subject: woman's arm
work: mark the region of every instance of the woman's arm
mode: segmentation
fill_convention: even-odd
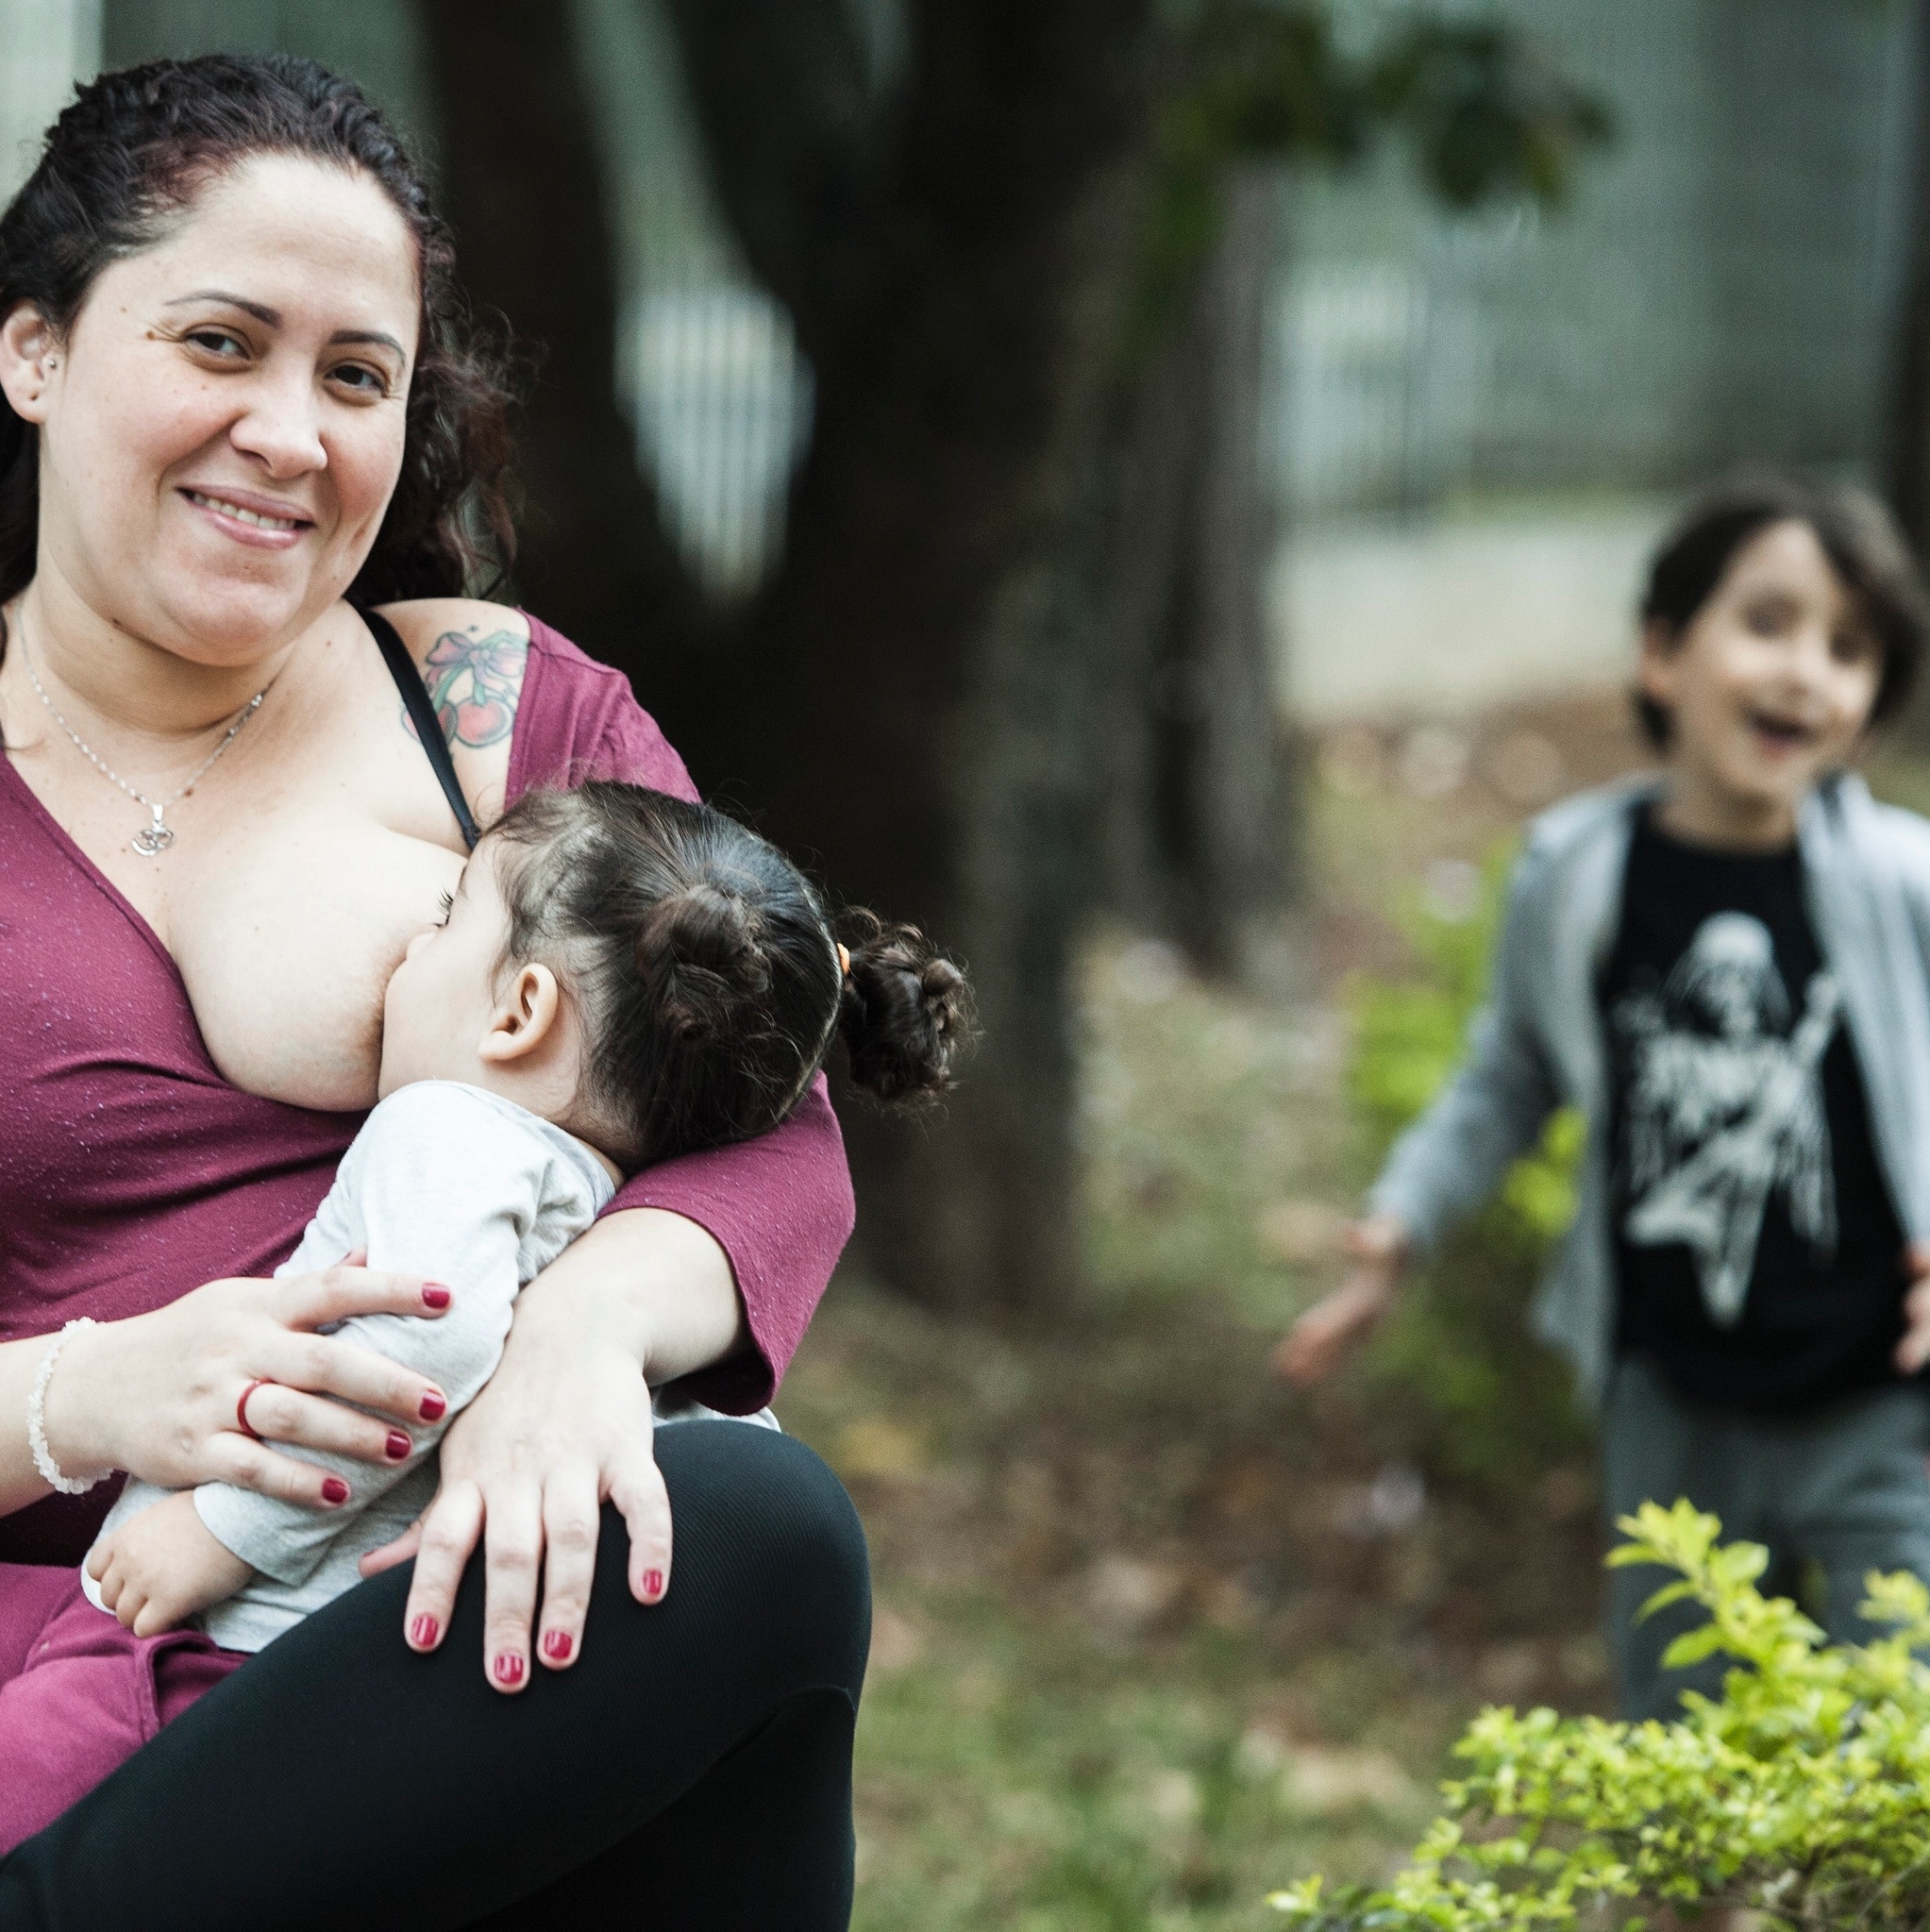
[[[72,1478],[119,1469],[171,1488],[217,1480],[324,1508],[323,1470],[275,1452],[238,1428],[237,1405],[252,1382],[267,1383],[249,1401],[249,1424],[277,1439],[381,1464],[391,1422],[417,1423],[428,1408],[440,1414],[441,1394],[428,1380],[350,1342],[314,1332],[357,1314],[381,1312],[439,1317],[447,1302],[425,1299],[434,1286],[414,1275],[378,1273],[344,1266],[305,1277],[212,1282],[149,1314],[75,1331],[61,1348],[42,1403],[46,1445],[58,1468]],[[48,1495],[29,1448],[27,1409],[34,1380],[54,1338],[50,1334],[0,1345],[0,1515],[10,1514]],[[366,1416],[344,1403],[378,1411]]]
[[[668,1586],[672,1537],[668,1504],[653,1455],[649,1388],[722,1360],[742,1347],[747,1332],[729,1258],[717,1241],[694,1220],[662,1210],[631,1209],[606,1216],[522,1292],[499,1369],[443,1440],[442,1489],[417,1532],[363,1562],[366,1572],[418,1554],[404,1625],[415,1649],[433,1650],[449,1625],[458,1583],[479,1537],[486,1548],[485,1672],[496,1688],[512,1692],[527,1682],[540,1577],[544,1590],[538,1655],[550,1668],[565,1668],[580,1651],[595,1567],[601,1503],[614,1502],[629,1529],[629,1588],[642,1604],[660,1601]]]
[[[27,1415],[31,1387],[52,1336],[37,1336],[0,1345],[0,1418],[12,1419],[13,1426],[0,1428],[0,1516],[8,1515],[52,1493],[36,1470],[29,1447]]]

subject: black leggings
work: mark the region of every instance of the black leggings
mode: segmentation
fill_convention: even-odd
[[[868,1572],[862,1530],[842,1487],[814,1453],[788,1436],[736,1423],[694,1420],[663,1430],[656,1446],[675,1513],[675,1565],[669,1597],[646,1610],[628,1595],[623,1521],[606,1508],[594,1603],[579,1663],[506,1699],[483,1681],[481,1563],[471,1564],[445,1645],[430,1658],[411,1654],[400,1637],[408,1565],[364,1583],[280,1638],[195,1705],[105,1784],[0,1864],[0,1926],[7,1932],[92,1932],[119,1924],[155,1932],[241,1932],[399,1928],[763,1928],[763,1932],[832,1932],[848,1924],[851,1892],[850,1751],[869,1629]]]

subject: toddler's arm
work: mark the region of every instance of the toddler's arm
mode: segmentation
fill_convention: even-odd
[[[549,1164],[545,1148],[473,1090],[441,1084],[402,1088],[376,1109],[345,1159],[338,1187],[346,1186],[348,1220],[361,1231],[371,1268],[409,1269],[450,1286],[454,1302],[439,1320],[390,1316],[358,1317],[340,1331],[435,1381],[448,1401],[445,1414],[411,1430],[409,1453],[382,1467],[321,1452],[287,1449],[338,1474],[349,1489],[346,1504],[321,1511],[216,1483],[194,1491],[199,1519],[224,1546],[254,1569],[289,1587],[304,1584],[344,1528],[431,1453],[450,1421],[483,1387],[500,1357],[518,1288],[518,1249],[542,1207]]]

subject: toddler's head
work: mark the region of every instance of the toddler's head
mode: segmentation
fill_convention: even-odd
[[[1885,509],[1866,494],[1807,477],[1764,472],[1735,477],[1689,505],[1653,558],[1640,610],[1643,628],[1636,704],[1643,733],[1676,766],[1692,765],[1704,788],[1740,802],[1787,809],[1819,778],[1844,761],[1867,728],[1895,714],[1908,697],[1926,638],[1925,593],[1906,546]]]
[[[942,1092],[969,1025],[965,977],[914,929],[855,915],[849,948],[841,947],[823,901],[808,881],[767,842],[718,811],[630,785],[596,781],[572,792],[536,791],[522,798],[478,844],[443,925],[416,938],[392,978],[386,1000],[380,1092],[436,1077],[492,1085],[585,1138],[627,1171],[676,1154],[752,1137],[783,1121],[841,1035],[854,1084],[887,1101]]]

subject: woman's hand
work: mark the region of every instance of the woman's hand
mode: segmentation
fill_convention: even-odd
[[[742,1318],[730,1264],[721,1248],[701,1227],[669,1212],[638,1208],[599,1221],[521,1294],[502,1360],[481,1395],[452,1423],[441,1445],[442,1482],[437,1497],[409,1534],[361,1561],[366,1575],[414,1555],[417,1563],[404,1616],[406,1638],[419,1652],[437,1648],[448,1627],[461,1577],[479,1539],[486,1554],[484,1671],[496,1689],[514,1693],[529,1681],[540,1585],[543,1611],[534,1654],[549,1669],[566,1669],[581,1651],[604,1500],[616,1504],[629,1534],[629,1587],[639,1604],[660,1602],[670,1585],[671,1526],[667,1496],[653,1456],[649,1388],[720,1360],[739,1344]]]
[[[153,1313],[76,1331],[66,1340],[46,1390],[43,1417],[48,1447],[59,1468],[70,1472],[120,1469],[171,1489],[216,1481],[326,1509],[347,1499],[324,1493],[329,1471],[286,1454],[243,1432],[237,1407],[248,1390],[246,1424],[262,1437],[378,1464],[405,1455],[408,1425],[440,1418],[446,1403],[436,1386],[356,1342],[314,1332],[354,1315],[383,1312],[436,1319],[450,1305],[451,1290],[420,1278],[344,1265],[303,1277],[212,1281]]]
[[[1347,1353],[1376,1326],[1392,1305],[1410,1246],[1406,1231],[1398,1220],[1383,1216],[1350,1224],[1342,1237],[1343,1247],[1354,1264],[1343,1285],[1304,1312],[1275,1350],[1271,1361],[1276,1374],[1301,1386],[1311,1386],[1330,1376]]]

